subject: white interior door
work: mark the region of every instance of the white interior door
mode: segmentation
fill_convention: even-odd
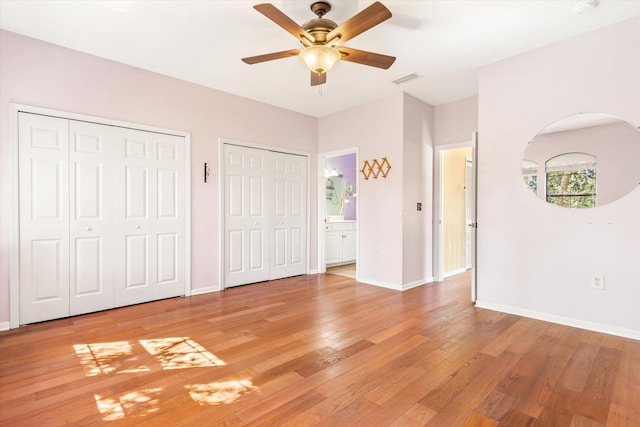
[[[307,202],[306,189],[307,164],[306,157],[297,155],[274,152],[269,152],[272,175],[271,179],[272,187],[273,206],[271,222],[272,226],[270,232],[270,280],[298,275],[306,274],[306,206]]]
[[[68,120],[30,114],[20,114],[19,119],[19,183],[20,199],[19,206],[20,236],[20,322],[24,324],[69,316],[69,181]]]
[[[117,271],[115,297],[117,306],[127,305],[184,294],[185,262],[184,244],[186,231],[185,222],[184,194],[178,190],[184,184],[184,146],[182,137],[122,128],[117,128],[117,157],[120,161],[115,178],[117,215],[116,236],[120,239],[116,243],[116,267]]]
[[[224,286],[228,287],[292,276],[306,273],[307,241],[306,225],[307,221],[307,158],[303,156],[223,143],[224,203]]]
[[[471,298],[474,303],[477,299],[477,230],[478,226],[477,221],[477,204],[478,198],[477,194],[478,170],[478,133],[473,131],[472,138],[472,170],[471,172],[473,180],[472,191],[472,207],[471,214],[472,218],[471,251],[471,267],[472,271],[471,288]]]
[[[468,269],[472,268],[473,247],[474,213],[474,193],[473,163],[471,158],[467,158],[466,161],[465,186],[465,222],[466,226],[465,233],[465,268]]]
[[[225,212],[224,249],[224,282],[226,287],[269,280],[268,237],[269,219],[267,213],[269,209],[268,203],[272,200],[268,183],[269,172],[267,172],[269,151],[260,150],[228,144],[224,144],[223,150],[224,162],[224,208]]]
[[[114,291],[115,260],[116,256],[114,228],[115,224],[115,207],[111,198],[115,191],[112,175],[115,168],[113,144],[115,127],[70,120],[69,172],[70,176],[70,220],[69,224],[70,250],[70,315],[74,315],[107,309],[115,306]]]
[[[26,324],[175,296],[184,295],[187,269],[187,197],[184,191],[186,176],[186,142],[184,137],[20,112],[18,116],[19,194],[19,247],[19,280],[20,324]]]

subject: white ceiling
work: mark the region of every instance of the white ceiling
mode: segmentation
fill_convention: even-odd
[[[437,105],[477,94],[477,71],[479,67],[601,27],[640,15],[640,0],[601,0],[599,6],[590,13],[579,15],[572,11],[578,0],[382,0],[394,17],[345,43],[349,47],[398,57],[395,63],[388,71],[340,61],[329,73],[327,85],[310,88],[308,71],[298,58],[288,58],[252,65],[241,62],[240,58],[301,47],[296,39],[251,7],[264,1],[228,0],[136,1],[0,0],[0,27],[56,44],[313,116],[322,117],[402,90],[432,105]],[[331,0],[333,8],[326,17],[340,24],[370,4],[372,0]],[[312,0],[273,0],[273,4],[299,24],[315,16],[309,9]],[[424,76],[398,87],[391,81],[414,72]]]

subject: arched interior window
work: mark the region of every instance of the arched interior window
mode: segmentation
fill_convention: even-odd
[[[536,162],[524,159],[522,162],[522,172],[524,181],[527,186],[534,194],[538,195],[538,184],[537,180],[538,176],[538,166]]]
[[[596,206],[597,160],[595,156],[585,153],[577,153],[573,152],[559,155],[550,159],[545,163],[546,179],[546,200],[550,203],[565,207],[578,208],[588,208]]]

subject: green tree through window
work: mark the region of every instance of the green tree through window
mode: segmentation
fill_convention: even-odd
[[[547,172],[547,202],[565,207],[576,208],[588,208],[596,206],[596,168],[587,169],[556,171]]]

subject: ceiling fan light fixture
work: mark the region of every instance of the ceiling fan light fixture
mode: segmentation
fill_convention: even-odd
[[[325,73],[331,69],[336,62],[340,59],[341,55],[339,51],[335,48],[323,45],[317,45],[303,48],[299,54],[300,59],[303,61],[312,72],[321,73]]]

